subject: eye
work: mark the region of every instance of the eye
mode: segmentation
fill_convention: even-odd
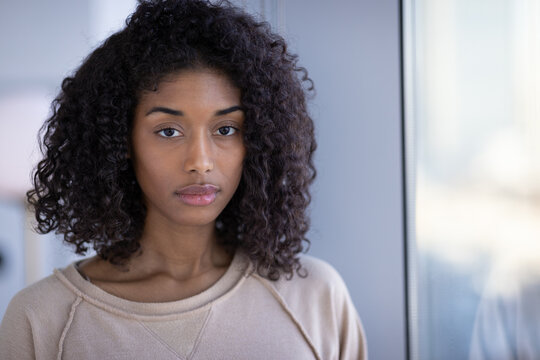
[[[157,132],[160,136],[168,138],[176,137],[180,135],[180,132],[177,130],[173,128],[165,128],[158,131]]]
[[[217,134],[224,136],[229,136],[235,134],[238,130],[235,128],[231,126],[222,126],[217,130]]]

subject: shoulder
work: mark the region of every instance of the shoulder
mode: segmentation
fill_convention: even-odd
[[[56,275],[51,275],[19,291],[12,299],[8,308],[16,309],[28,312],[45,311],[51,310],[48,308],[57,308],[60,304],[65,302],[70,303],[75,297],[75,295],[63,285]]]
[[[303,268],[305,268],[307,275],[305,279],[318,282],[323,283],[329,286],[344,286],[343,280],[337,270],[331,265],[327,262],[321,259],[308,255],[304,255],[300,257],[300,262]]]
[[[351,312],[355,313],[354,307],[350,298],[347,286],[338,272],[334,267],[325,261],[308,255],[302,255],[300,258],[300,263],[302,267],[299,274],[295,273],[293,277],[289,279],[283,276],[272,285],[290,308],[293,313],[306,315],[305,310],[306,299],[309,299],[309,313],[308,317],[314,317],[323,320],[323,318],[333,323],[338,322],[345,308],[352,307]],[[321,318],[320,314],[325,314]]]
[[[290,279],[284,276],[274,282],[264,279],[260,279],[267,282],[267,287],[274,289],[274,296],[278,297],[287,311],[296,321],[306,334],[310,341],[320,354],[322,358],[331,359],[345,358],[350,359],[363,359],[367,358],[365,339],[362,325],[343,279],[333,266],[323,260],[307,255],[302,255],[299,260],[302,266],[301,275],[296,274]]]
[[[64,285],[56,275],[51,275],[19,291],[11,300],[2,321],[2,330],[11,323],[18,324],[25,324],[30,328],[34,330],[38,327],[53,327],[56,322],[62,323],[69,314],[71,305],[77,296]]]
[[[331,309],[327,306],[337,307],[341,306],[349,297],[347,288],[343,280],[334,267],[325,261],[308,255],[302,254],[299,259],[301,267],[298,272],[294,272],[292,276],[288,276],[284,274],[276,281],[270,280],[259,275],[254,272],[253,275],[277,296],[293,310],[297,308],[301,308],[305,306],[306,297],[309,297],[310,305],[310,309],[314,311],[328,311]]]
[[[275,288],[286,297],[304,294],[308,294],[319,297],[330,297],[344,295],[347,291],[346,285],[337,270],[331,265],[325,261],[308,255],[302,255],[300,258],[300,263],[302,267],[300,274],[295,274],[290,280],[283,276],[274,284]]]
[[[31,285],[17,293],[10,302],[0,325],[0,358],[13,359],[34,358],[36,349],[48,349],[52,351],[47,353],[53,354],[55,346],[50,344],[42,344],[45,340],[58,338],[69,315],[71,305],[77,296],[64,286],[54,274]]]

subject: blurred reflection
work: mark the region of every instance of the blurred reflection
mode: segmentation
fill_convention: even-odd
[[[491,293],[491,289],[484,296],[480,305],[476,319],[471,347],[471,360],[497,359],[504,360],[540,359],[540,281],[537,277],[534,281],[526,281],[518,278],[514,281],[522,281],[521,285],[513,283],[512,290],[507,289],[502,293]]]
[[[417,293],[416,344],[418,359],[539,359],[540,321],[540,152],[540,2],[533,0],[485,0],[473,1],[414,0],[409,2],[411,56],[408,60],[413,92],[406,94],[408,105],[407,121],[414,121],[416,153],[416,255]]]

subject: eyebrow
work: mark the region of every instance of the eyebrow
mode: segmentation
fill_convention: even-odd
[[[160,112],[176,116],[184,116],[184,113],[182,111],[169,108],[165,107],[154,107],[146,113],[146,117],[147,116],[153,113]],[[231,107],[224,109],[216,111],[215,114],[217,116],[225,115],[235,111],[243,111],[242,107],[236,105]]]
[[[234,106],[221,110],[216,111],[215,115],[219,116],[220,115],[225,115],[232,112],[239,111],[243,111],[242,107],[238,106]]]
[[[164,107],[153,107],[151,110],[146,113],[146,117],[147,116],[153,113],[160,112],[172,115],[178,116],[182,116],[184,115],[182,111],[172,109]]]

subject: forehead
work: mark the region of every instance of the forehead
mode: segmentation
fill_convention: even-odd
[[[142,94],[139,99],[139,106],[154,105],[161,102],[166,103],[170,103],[187,106],[195,104],[202,106],[210,106],[239,105],[240,99],[240,91],[230,80],[226,75],[218,71],[210,69],[202,69],[192,70],[190,69],[170,74],[164,77],[157,86],[156,91],[147,91]]]

